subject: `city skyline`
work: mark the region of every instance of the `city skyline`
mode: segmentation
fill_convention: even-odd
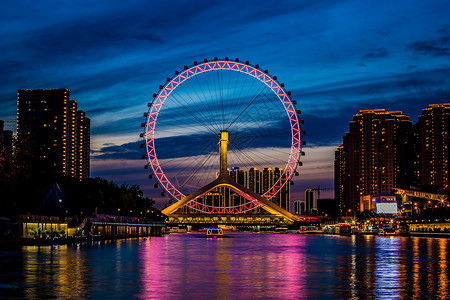
[[[299,177],[294,177],[292,202],[303,199],[304,189],[318,187],[333,187],[334,151],[342,142],[342,137],[348,129],[348,123],[359,110],[383,108],[389,111],[400,110],[416,124],[418,116],[429,104],[449,102],[450,23],[447,16],[450,5],[435,1],[425,3],[417,1],[355,3],[347,1],[305,1],[278,3],[230,2],[216,7],[208,2],[164,4],[137,2],[126,4],[99,2],[81,7],[49,1],[42,5],[32,2],[26,3],[2,4],[2,57],[0,64],[2,71],[0,102],[0,119],[7,121],[15,118],[17,89],[69,88],[80,109],[87,111],[91,119],[91,174],[121,183],[139,184],[149,197],[155,198],[154,182],[148,180],[148,171],[143,169],[142,152],[139,148],[142,117],[153,94],[174,72],[205,58],[239,58],[261,66],[287,85],[302,112],[307,144]],[[5,123],[5,130],[15,130],[15,124]],[[332,197],[333,191],[324,191],[322,197]]]

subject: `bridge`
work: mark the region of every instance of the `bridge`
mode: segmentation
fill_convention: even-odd
[[[219,171],[217,179],[213,181],[194,192],[184,197],[179,201],[162,210],[162,213],[169,217],[169,223],[221,223],[234,224],[238,223],[259,224],[291,224],[296,221],[299,221],[299,218],[258,194],[251,190],[236,182],[228,173],[227,160],[228,131],[222,130],[219,135]],[[225,187],[232,190],[249,201],[249,206],[256,206],[261,205],[263,209],[271,214],[268,215],[258,215],[246,214],[239,215],[227,213],[226,209],[220,213],[220,207],[214,216],[207,214],[175,214],[176,211],[190,202],[199,198],[211,191],[220,187]]]
[[[446,194],[433,193],[424,191],[403,189],[398,188],[394,188],[393,190],[395,194],[400,195],[402,200],[403,212],[407,213],[411,213],[413,208],[416,210],[418,209],[418,203],[412,201],[413,198],[417,198],[422,199],[421,203],[423,207],[444,206],[450,206],[450,195]]]

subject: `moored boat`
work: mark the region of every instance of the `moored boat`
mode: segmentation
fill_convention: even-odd
[[[222,228],[207,228],[206,231],[206,237],[209,238],[219,238],[223,237],[223,232]]]
[[[315,226],[301,226],[297,231],[298,234],[320,234],[324,233],[324,231]]]
[[[381,228],[378,233],[378,235],[387,236],[394,236],[398,235],[398,231],[394,230],[396,229],[390,228]]]
[[[284,227],[277,227],[279,228],[275,228],[274,233],[284,233],[282,234],[288,233],[288,228]]]

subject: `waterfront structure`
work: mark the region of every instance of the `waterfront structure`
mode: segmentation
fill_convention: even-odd
[[[181,200],[162,210],[162,214],[171,214],[186,205],[195,205],[190,207],[201,212],[208,208],[213,210],[209,213],[221,214],[220,215],[232,214],[237,210],[241,209],[240,213],[249,211],[253,209],[253,206],[262,206],[270,214],[276,215],[288,222],[292,222],[298,220],[297,217],[270,201],[265,197],[254,192],[237,182],[231,177],[229,169],[227,167],[227,158],[228,132],[224,130],[220,132],[219,139],[219,170],[217,179],[196,191],[186,196]],[[245,204],[233,208],[223,207],[216,205],[206,205],[198,200],[207,196],[213,191],[221,188],[229,188],[239,195],[251,201]],[[176,217],[169,218],[169,222],[173,222],[175,219],[180,220]],[[195,202],[192,204],[189,202]]]
[[[89,119],[85,117],[85,113],[77,110],[77,102],[70,99],[70,89],[26,89],[18,91],[17,107],[17,135],[19,139],[28,138],[30,142],[38,152],[39,157],[46,160],[51,168],[54,175],[63,175],[80,179],[89,177],[89,159],[90,137]]]
[[[277,167],[273,169],[268,167],[261,171],[255,167],[251,167],[248,171],[243,170],[238,167],[232,167],[228,172],[229,176],[235,181],[246,188],[260,195],[265,193],[264,187],[272,186],[282,173],[282,168]],[[238,205],[243,205],[246,200],[243,196],[226,186],[217,188],[217,191],[211,191],[204,195],[198,198],[198,201],[204,205],[222,207]],[[290,184],[286,184],[280,191],[279,193],[272,198],[272,202],[287,211],[290,211]],[[193,209],[185,206],[179,209],[179,212],[192,214],[198,213]],[[258,214],[263,213],[262,207],[258,207],[247,213],[252,214]]]
[[[415,172],[415,176],[417,179],[417,185],[440,192],[450,192],[450,166],[449,162],[450,156],[450,103],[432,104],[422,110],[422,115],[419,115],[418,122],[414,127],[414,134],[416,147]]]
[[[360,209],[360,202],[365,196],[380,195],[390,195],[393,187],[407,187],[411,178],[411,168],[409,163],[411,159],[411,144],[410,137],[412,129],[412,123],[408,117],[399,111],[386,111],[382,109],[375,109],[371,110],[362,110],[354,116],[349,125],[349,130],[343,138],[343,145],[338,148],[335,153],[335,172],[338,176],[335,182],[336,199],[341,205],[341,210],[347,212],[353,212]]]

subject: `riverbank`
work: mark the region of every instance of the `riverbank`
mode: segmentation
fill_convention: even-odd
[[[426,237],[443,238],[450,238],[450,233],[446,232],[410,232],[409,235],[413,237]]]

